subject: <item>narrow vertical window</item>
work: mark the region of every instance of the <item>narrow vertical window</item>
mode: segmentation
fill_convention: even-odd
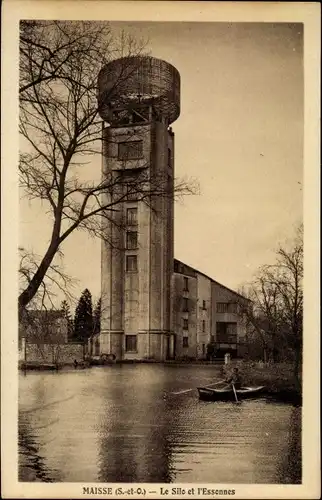
[[[127,352],[136,352],[137,350],[137,336],[135,335],[126,335],[125,340],[125,344],[126,342],[125,348]]]
[[[202,332],[205,332],[206,328],[206,323],[204,319],[202,322]]]
[[[188,278],[186,277],[184,277],[184,283],[183,290],[185,291],[189,291],[188,282]]]
[[[168,148],[168,167],[171,167],[172,165],[172,153],[170,148]]]
[[[135,255],[127,255],[126,258],[126,271],[129,272],[136,272],[137,270],[137,256]]]
[[[126,248],[130,250],[137,249],[138,243],[138,235],[137,231],[127,231],[126,234]]]
[[[127,225],[131,225],[132,226],[137,225],[138,221],[137,220],[137,208],[128,208],[127,211],[126,219]]]

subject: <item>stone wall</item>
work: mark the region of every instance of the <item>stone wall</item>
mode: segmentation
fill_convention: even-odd
[[[21,349],[19,355],[19,359],[27,362],[54,363],[73,363],[74,360],[81,361],[84,359],[84,345],[75,343],[57,344],[36,344],[26,343]]]

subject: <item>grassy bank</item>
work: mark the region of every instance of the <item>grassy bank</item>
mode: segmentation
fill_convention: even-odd
[[[241,376],[243,385],[261,385],[265,386],[268,395],[269,395],[283,401],[293,401],[297,403],[301,402],[302,396],[301,381],[299,386],[293,374],[293,366],[287,363],[279,364],[278,363],[274,364],[254,363],[242,361],[236,361],[227,367],[223,367],[223,375],[230,377],[234,367],[238,367],[239,372]]]

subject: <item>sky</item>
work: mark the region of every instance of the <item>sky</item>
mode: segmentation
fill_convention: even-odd
[[[147,48],[151,55],[166,60],[177,68],[181,76],[181,115],[172,125],[175,136],[175,174],[177,178],[196,179],[200,186],[200,195],[186,197],[175,204],[175,257],[194,267],[230,288],[238,290],[242,285],[250,281],[259,267],[274,260],[274,250],[294,234],[296,225],[302,220],[303,132],[303,30],[302,24],[236,23],[113,22],[111,26],[116,35],[122,30],[140,39],[147,40]],[[96,298],[100,293],[100,242],[80,232],[72,235],[63,245],[65,271],[76,280],[73,292],[77,297],[86,286]],[[23,199],[20,205],[20,245],[42,254],[48,242],[50,226],[42,205]],[[90,161],[94,179],[100,177],[101,161],[99,156]]]

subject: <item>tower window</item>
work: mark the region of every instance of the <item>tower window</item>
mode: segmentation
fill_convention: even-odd
[[[137,208],[128,208],[126,217],[127,225],[137,225]]]
[[[206,329],[206,323],[204,319],[202,322],[202,332],[204,333]]]
[[[188,337],[183,337],[183,345],[184,349],[185,347],[189,347],[189,342]]]
[[[135,335],[126,335],[125,338],[125,348],[127,352],[137,352],[137,336]]]
[[[126,184],[126,199],[129,201],[137,201],[139,195],[138,190],[138,185],[133,182]]]
[[[137,255],[127,255],[126,258],[126,271],[129,272],[136,272],[137,270]]]
[[[204,299],[203,302],[202,309],[205,310],[206,310],[206,302]]]
[[[132,250],[137,248],[138,246],[138,235],[137,231],[127,231],[126,236],[126,248]]]
[[[184,318],[183,321],[183,328],[184,330],[188,330],[188,319]]]
[[[183,310],[184,312],[188,312],[189,311],[188,304],[188,298],[183,298]]]
[[[139,159],[143,157],[143,142],[144,141],[141,140],[137,141],[130,141],[122,142],[118,143],[118,159],[121,160],[128,160]]]
[[[188,284],[188,278],[186,277],[184,277],[184,285],[183,290],[185,291],[189,291]]]

